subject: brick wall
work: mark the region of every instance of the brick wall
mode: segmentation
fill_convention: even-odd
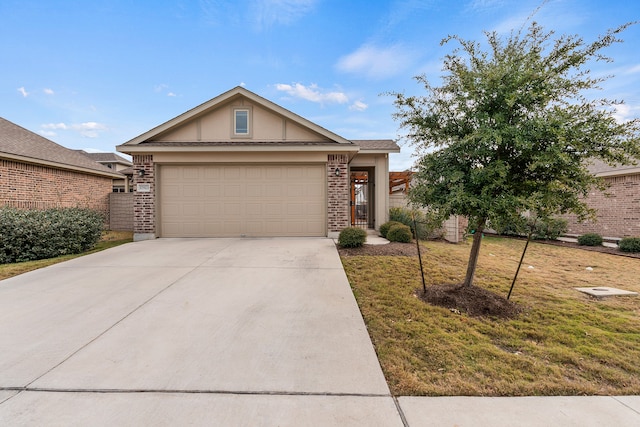
[[[348,156],[340,154],[329,154],[327,163],[328,201],[327,205],[328,213],[328,233],[336,233],[349,226],[349,217],[350,187],[348,169]],[[337,167],[340,173],[338,177],[335,172]]]
[[[133,231],[133,223],[134,211],[133,207],[134,203],[134,197],[133,193],[111,193],[109,196],[109,229],[115,231]]]
[[[23,209],[42,209],[58,207],[81,207],[93,209],[108,215],[109,205],[108,197],[112,190],[112,178],[98,176],[8,160],[0,159],[0,206],[7,205]]]
[[[155,169],[152,155],[133,155],[133,162],[134,176],[133,174],[134,198],[133,204],[134,218],[133,222],[134,240],[140,240],[155,237]],[[138,184],[149,184],[150,192],[142,192],[138,191]],[[144,176],[140,177],[138,173],[139,170],[144,170]]]
[[[621,176],[606,178],[605,182],[611,186],[603,193],[597,190],[591,192],[587,200],[588,206],[597,210],[597,221],[590,221],[582,223],[578,223],[574,215],[566,215],[565,217],[568,221],[568,234],[574,234],[581,235],[587,233],[597,233],[605,237],[640,237],[640,174]],[[611,196],[606,198],[605,193]]]

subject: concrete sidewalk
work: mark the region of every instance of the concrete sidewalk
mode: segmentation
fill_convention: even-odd
[[[94,425],[355,426],[565,426],[640,425],[640,397],[467,398],[392,397],[331,239],[162,239],[129,244],[15,277],[0,282],[0,426],[47,425]]]

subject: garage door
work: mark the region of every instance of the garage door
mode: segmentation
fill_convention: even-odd
[[[159,169],[160,236],[165,237],[223,237],[254,236],[258,237],[275,236],[325,236],[326,201],[325,169],[322,165],[164,165]]]

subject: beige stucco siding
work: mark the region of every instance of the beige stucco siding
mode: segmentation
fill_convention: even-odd
[[[205,141],[209,142],[224,141],[284,141],[307,142],[331,142],[328,138],[301,126],[284,117],[255,104],[246,101],[226,104],[210,111],[180,126],[155,137],[154,141],[188,142]],[[233,135],[233,116],[235,108],[247,108],[250,112],[250,138],[240,138]]]

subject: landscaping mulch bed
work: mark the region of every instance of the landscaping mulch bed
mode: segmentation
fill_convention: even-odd
[[[416,296],[422,300],[430,304],[446,308],[455,313],[460,314],[466,314],[473,317],[481,317],[486,316],[490,317],[511,318],[517,317],[522,310],[519,306],[513,303],[502,296],[488,290],[475,286],[465,286],[461,284],[454,284],[452,285],[432,285],[426,287],[426,292],[422,289],[416,290]]]
[[[338,245],[338,251],[341,256],[358,256],[362,255],[377,256],[417,256],[418,254],[415,242],[407,243],[389,242],[391,243],[380,245],[371,245],[365,244],[364,246],[356,248],[342,248]]]

